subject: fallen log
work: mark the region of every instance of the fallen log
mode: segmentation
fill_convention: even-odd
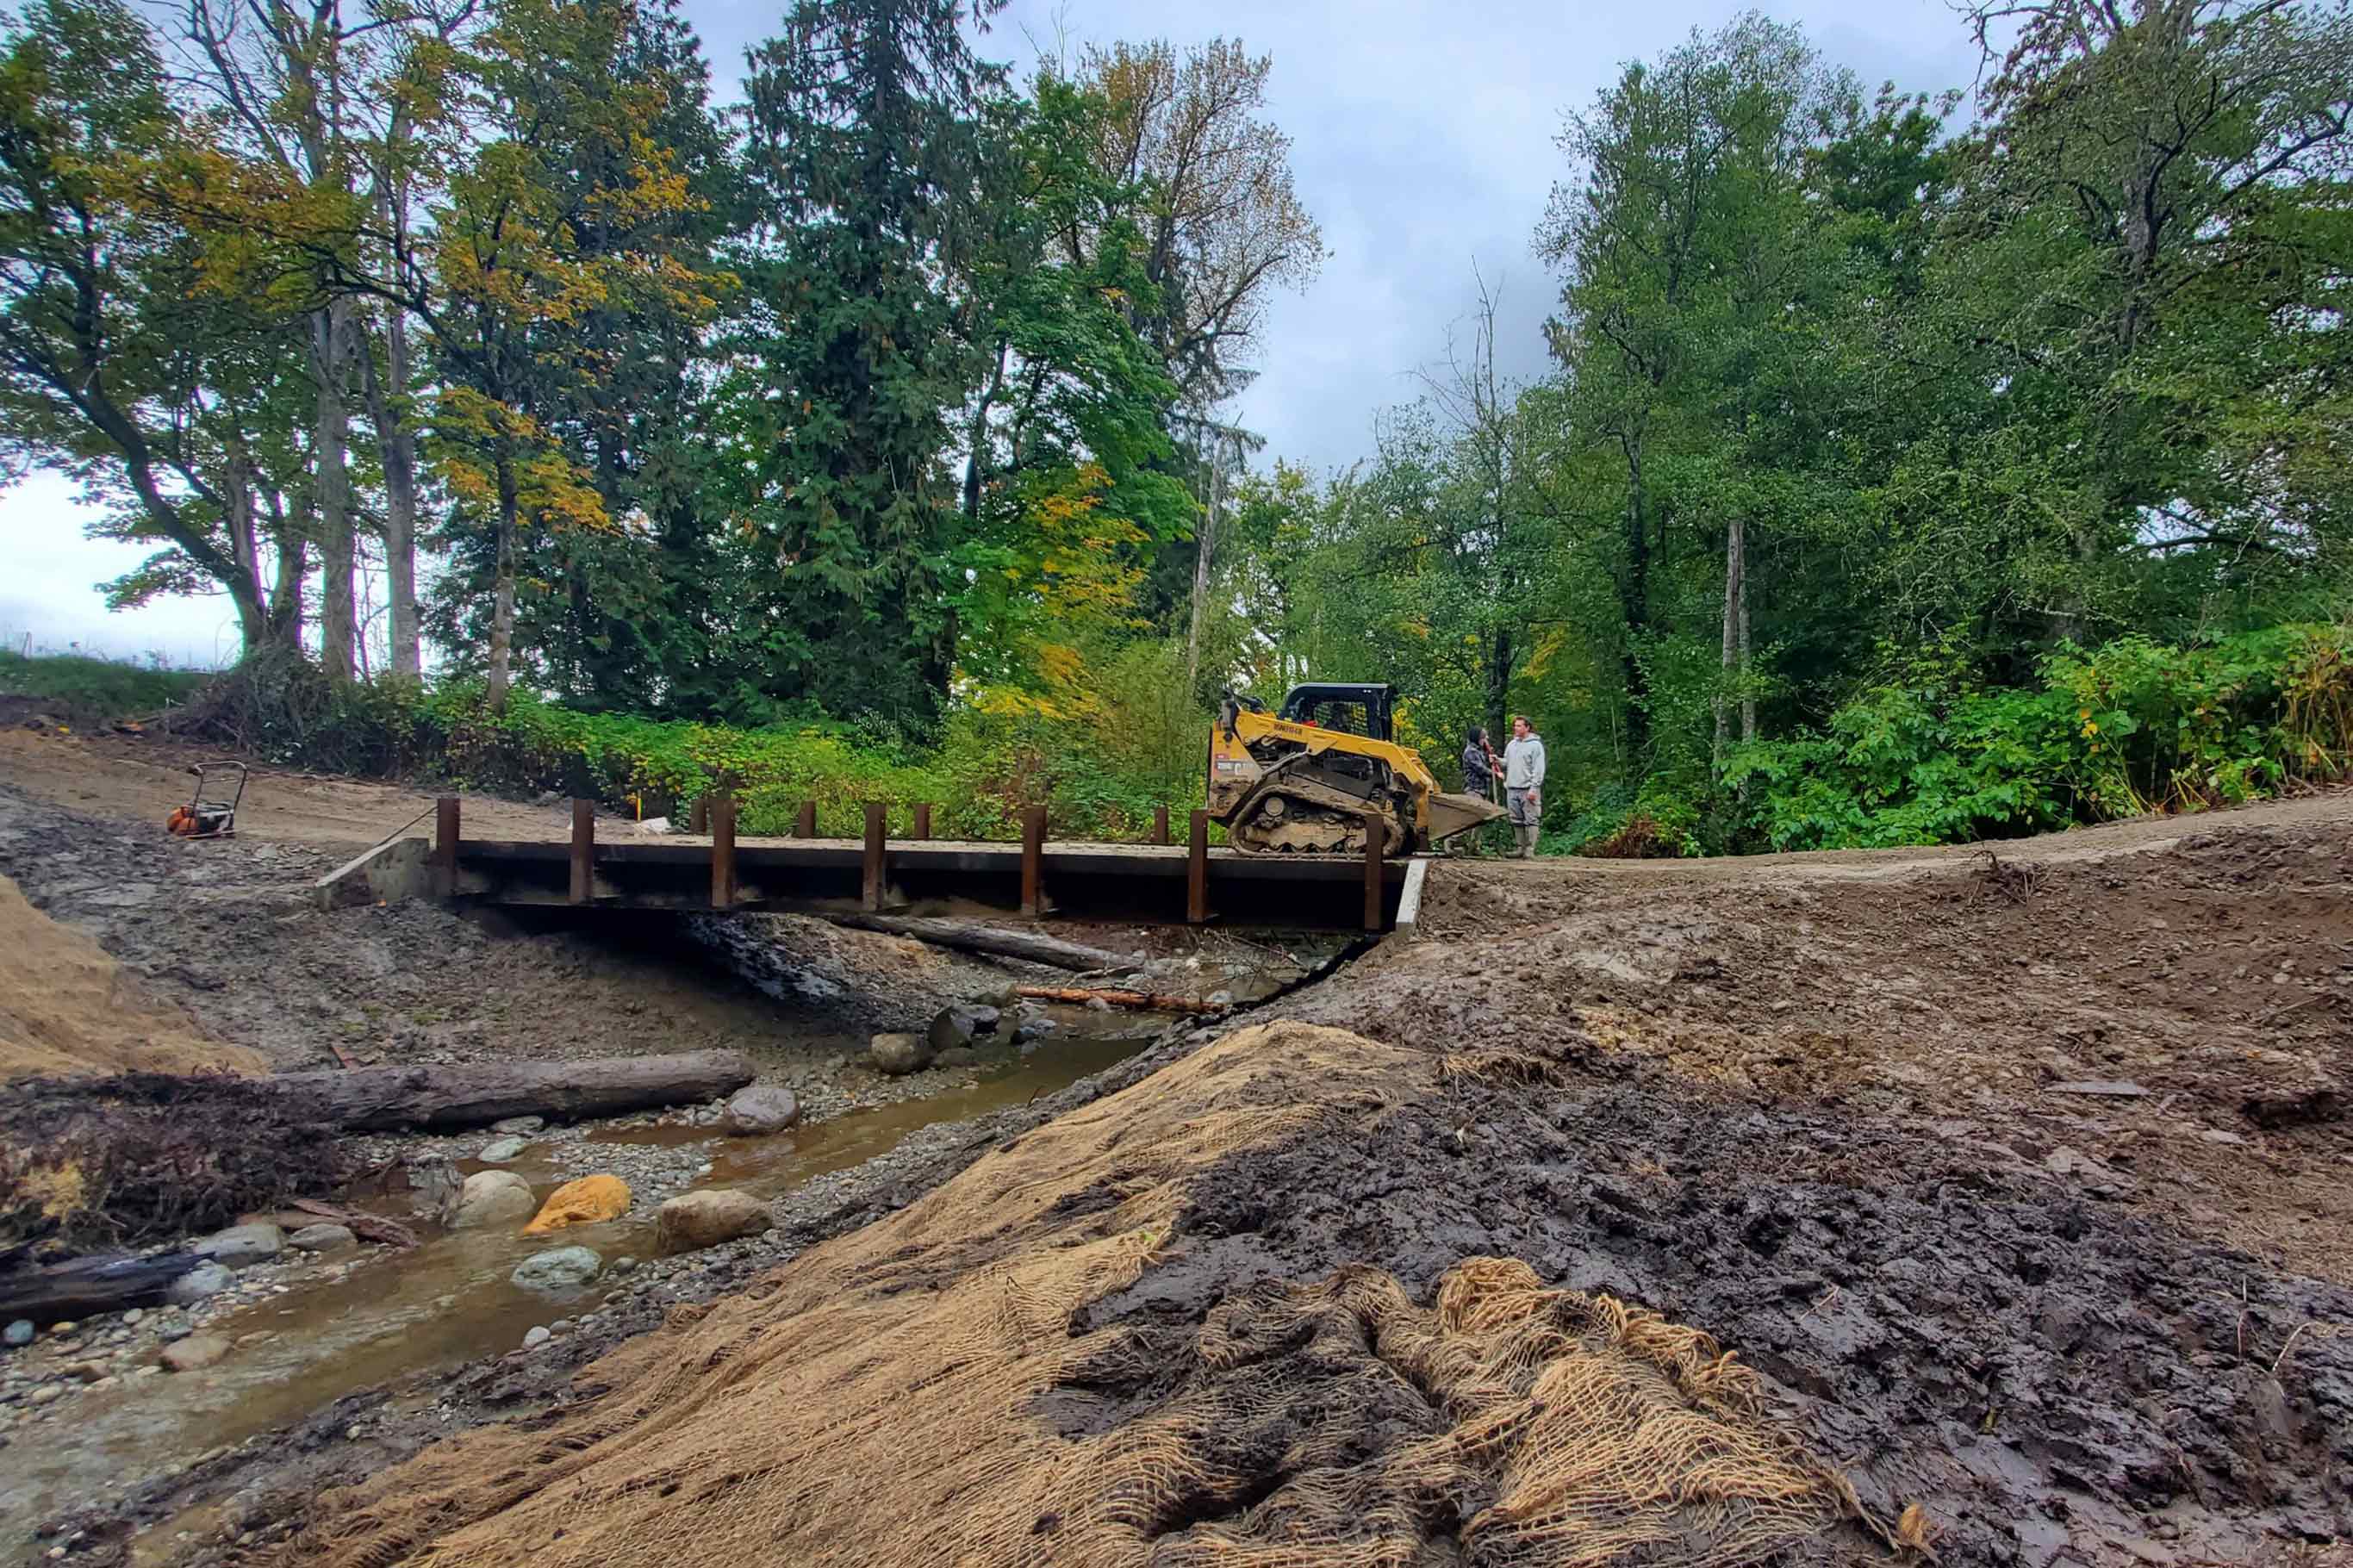
[[[1188,997],[1124,989],[1097,990],[1039,986],[1016,986],[1016,994],[1021,997],[1083,1005],[1097,999],[1112,1006],[1162,1012],[1211,1014],[1224,1011],[1220,1007]]]
[[[295,1210],[319,1217],[323,1222],[341,1224],[361,1239],[405,1248],[417,1246],[418,1239],[415,1232],[408,1227],[384,1216],[314,1199],[297,1199],[291,1205]]]
[[[937,946],[998,956],[1010,957],[1076,972],[1103,971],[1129,967],[1132,961],[1117,953],[1040,934],[977,923],[934,918],[886,916],[835,911],[824,917],[835,924],[910,938]]]
[[[122,1309],[159,1300],[166,1287],[203,1260],[192,1253],[172,1253],[148,1257],[122,1255],[78,1258],[51,1267],[22,1269],[0,1275],[0,1320],[31,1319],[40,1323]]]
[[[358,1131],[462,1128],[528,1114],[570,1120],[723,1098],[752,1082],[756,1071],[748,1056],[734,1050],[705,1050],[668,1055],[562,1062],[389,1067],[283,1074],[262,1081],[321,1121]]]

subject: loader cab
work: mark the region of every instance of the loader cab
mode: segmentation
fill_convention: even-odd
[[[1278,715],[1282,720],[1383,742],[1391,741],[1394,689],[1388,684],[1320,683],[1293,686],[1284,699]]]

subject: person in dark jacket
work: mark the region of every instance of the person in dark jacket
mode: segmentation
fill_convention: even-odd
[[[1493,781],[1496,760],[1485,728],[1474,724],[1467,727],[1465,742],[1461,754],[1464,793],[1484,799],[1494,799]],[[1489,835],[1483,826],[1451,840],[1458,853],[1480,854]]]

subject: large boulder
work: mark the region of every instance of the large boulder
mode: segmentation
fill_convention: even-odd
[[[512,1160],[521,1155],[528,1145],[526,1140],[521,1136],[509,1136],[497,1139],[484,1144],[478,1152],[477,1157],[481,1163],[496,1164]]]
[[[734,1135],[765,1135],[783,1131],[797,1125],[802,1112],[793,1091],[779,1085],[754,1084],[737,1092],[727,1103],[720,1123],[725,1132]]]
[[[734,1189],[712,1189],[686,1194],[664,1202],[658,1214],[658,1233],[664,1247],[676,1252],[715,1246],[765,1230],[774,1223],[768,1207],[750,1194]]]
[[[929,1065],[934,1051],[923,1037],[906,1033],[881,1033],[872,1037],[870,1047],[870,1058],[873,1066],[886,1074],[903,1075],[918,1071]]]
[[[274,1223],[255,1223],[230,1227],[193,1243],[188,1250],[234,1269],[275,1258],[286,1248],[285,1233]]]
[[[235,1282],[229,1268],[216,1262],[206,1260],[172,1281],[164,1289],[164,1299],[173,1305],[183,1307],[194,1306],[230,1289]]]
[[[171,1372],[181,1373],[201,1370],[216,1364],[228,1355],[234,1348],[229,1341],[218,1336],[199,1334],[184,1338],[165,1346],[160,1356],[162,1365]]]
[[[287,1239],[289,1246],[301,1251],[317,1253],[339,1250],[355,1246],[357,1242],[356,1235],[348,1227],[338,1224],[323,1223],[306,1226],[291,1234]]]
[[[931,1021],[926,1033],[926,1040],[934,1056],[942,1051],[971,1047],[979,1030],[977,1019],[981,1010],[971,1006],[958,1005],[941,1009]],[[987,1009],[992,1026],[997,1015],[995,1009]]]
[[[565,1183],[553,1193],[523,1232],[531,1235],[544,1234],[574,1225],[600,1223],[618,1218],[627,1214],[633,1199],[629,1187],[617,1176],[601,1173]]]
[[[537,1291],[556,1291],[580,1288],[594,1281],[602,1268],[602,1257],[592,1248],[574,1245],[541,1252],[524,1260],[511,1275],[512,1282],[519,1288]]]
[[[477,1173],[465,1179],[448,1223],[451,1229],[477,1228],[510,1223],[533,1215],[537,1205],[529,1184],[520,1175],[502,1169]]]

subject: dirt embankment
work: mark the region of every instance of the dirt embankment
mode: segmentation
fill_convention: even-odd
[[[431,1545],[445,1563],[634,1562],[759,1542],[827,1563],[899,1561],[903,1521],[951,1532],[975,1561],[1021,1561],[1058,1541],[1089,1562],[1558,1560],[1572,1542],[1535,1524],[1596,1518],[1702,1563],[1739,1556],[1715,1531],[1767,1495],[1785,1505],[1743,1542],[1802,1563],[1887,1561],[1888,1539],[1930,1539],[1947,1563],[2203,1563],[2340,1560],[2353,1524],[2353,1299],[2344,1276],[2348,961],[2344,900],[2353,835],[2342,814],[2279,826],[2230,819],[2142,854],[2053,858],[2031,886],[1961,862],[1883,877],[1609,886],[1569,869],[1448,868],[1439,919],[1485,931],[1388,949],[1278,1009],[1367,1037],[1287,1028],[1171,1048],[1155,1076],[994,1150],[905,1213],[810,1251],[707,1314],[691,1310],[580,1373],[549,1416],[468,1436],[352,1491],[249,1490],[237,1560],[375,1562]],[[1671,1429],[1786,1470],[1688,1472],[1672,1444],[1568,1456],[1546,1413],[1630,1355],[1672,1391]],[[1628,1466],[1686,1488],[1662,1519],[1610,1489]],[[1704,1333],[1763,1374],[1756,1385],[1717,1384]],[[1597,1322],[1604,1297],[1661,1316]]]

